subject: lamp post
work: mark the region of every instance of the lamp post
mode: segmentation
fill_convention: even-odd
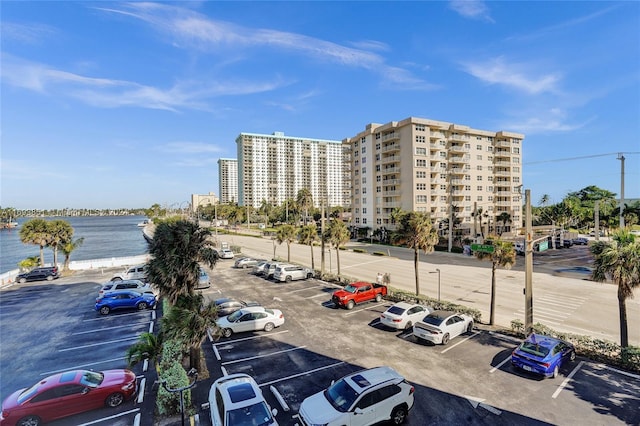
[[[437,273],[438,275],[438,301],[440,301],[441,297],[441,272],[439,268],[438,267],[435,271],[431,271],[428,273],[432,274]]]
[[[193,382],[187,386],[179,388],[174,389],[169,387],[164,379],[160,381],[160,382],[165,389],[166,390],[171,393],[180,392],[180,408],[182,419],[182,426],[186,425],[185,424],[184,411],[184,403],[183,392],[192,388],[196,385],[198,374],[197,369],[193,368],[187,373],[189,377],[193,377]]]

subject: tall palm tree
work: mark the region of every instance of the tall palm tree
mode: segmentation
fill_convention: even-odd
[[[277,228],[276,233],[276,239],[279,244],[286,242],[287,244],[287,262],[290,262],[290,244],[295,241],[296,235],[296,230],[294,226],[289,224],[283,224]]]
[[[144,332],[140,334],[138,342],[129,347],[126,352],[127,366],[132,367],[147,358],[151,362],[155,363],[162,353],[162,335],[157,335],[148,332]]]
[[[40,249],[40,266],[44,266],[44,247],[50,242],[50,233],[48,223],[45,219],[35,218],[23,223],[20,229],[19,234],[21,242],[28,244],[38,245]]]
[[[57,266],[58,264],[58,251],[59,247],[72,239],[74,232],[73,228],[68,221],[57,219],[48,223],[50,237],[48,245],[53,248],[53,264]]]
[[[71,253],[83,244],[85,238],[83,237],[76,239],[67,241],[60,245],[60,249],[63,254],[65,258],[63,269],[68,271],[69,266]]]
[[[495,317],[495,304],[496,282],[496,270],[498,266],[504,267],[506,269],[510,269],[516,260],[516,250],[511,242],[502,240],[497,236],[488,236],[484,244],[493,246],[493,252],[479,251],[473,252],[478,260],[487,260],[492,262],[492,278],[491,285],[490,308],[490,317],[489,324],[493,326]]]
[[[176,303],[162,319],[162,328],[164,332],[164,338],[179,340],[190,353],[190,367],[200,370],[200,348],[202,343],[207,336],[208,330],[216,325],[217,312],[215,302],[212,301],[206,304],[202,292],[197,294],[183,295],[178,296]]]
[[[337,271],[338,277],[340,274],[340,261],[339,256],[340,248],[342,245],[350,240],[350,234],[349,230],[344,222],[341,220],[334,219],[330,221],[329,225],[325,231],[325,235],[323,237],[327,241],[336,249],[337,267]]]
[[[544,207],[547,206],[550,201],[550,196],[547,194],[543,194],[539,202],[540,206]]]
[[[602,283],[610,278],[618,287],[617,293],[619,309],[620,339],[622,347],[628,347],[628,328],[626,300],[633,297],[634,290],[640,286],[640,239],[633,234],[627,229],[621,229],[613,233],[610,242],[598,241],[591,245],[590,249],[594,256],[593,270],[593,279]]]
[[[400,215],[398,228],[392,235],[392,241],[397,244],[403,245],[414,250],[414,267],[415,275],[416,295],[420,295],[419,270],[419,251],[423,250],[425,254],[433,252],[435,246],[439,241],[437,230],[433,225],[430,215],[422,212],[404,212]]]
[[[299,209],[305,212],[304,225],[307,225],[308,215],[309,210],[313,205],[313,198],[311,192],[308,188],[303,188],[298,191],[296,199],[296,203]]]
[[[501,236],[504,231],[506,227],[507,223],[511,222],[511,215],[507,212],[501,212],[496,218],[498,222],[502,222],[502,225],[500,234]]]
[[[313,247],[314,242],[318,240],[318,235],[317,228],[315,224],[309,224],[301,228],[298,233],[298,241],[302,244],[310,246],[311,256],[311,260],[312,270],[315,270]]]
[[[219,256],[210,239],[211,233],[209,229],[203,228],[190,221],[180,219],[172,222],[163,222],[157,225],[153,239],[149,244],[149,252],[151,259],[147,265],[147,277],[158,289],[161,296],[166,296],[171,304],[175,304],[180,295],[193,295],[199,280],[201,262],[213,269]]]

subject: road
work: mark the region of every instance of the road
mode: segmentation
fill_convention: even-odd
[[[589,336],[619,343],[619,333],[617,287],[611,284],[552,276],[551,271],[559,266],[584,264],[588,254],[585,245],[562,250],[550,251],[535,257],[533,278],[534,322],[538,322],[559,331]],[[473,257],[444,252],[436,252],[426,255],[421,252],[419,269],[420,293],[437,299],[439,290],[441,299],[450,301],[481,310],[483,321],[488,323],[490,302],[491,263],[479,261]],[[339,250],[340,274],[359,280],[374,281],[378,272],[389,273],[391,277],[391,286],[415,293],[415,276],[413,262],[413,251],[405,248],[351,242],[346,244],[347,250]],[[524,321],[524,257],[518,257],[516,265],[511,270],[497,269],[496,311],[495,324],[509,328],[513,319]],[[242,247],[243,254],[271,259],[274,255],[280,259],[287,260],[287,246],[266,238],[251,237],[231,234],[218,236],[219,240]],[[627,299],[629,326],[629,342],[634,345],[640,345],[640,298]],[[291,262],[311,266],[311,247],[291,243]],[[336,273],[338,260],[335,249],[327,249],[325,253],[325,271]],[[320,269],[320,247],[314,247],[315,268]],[[382,252],[388,256],[375,256],[370,254],[353,252],[354,248],[366,249],[369,253]],[[436,270],[440,269],[440,287]]]

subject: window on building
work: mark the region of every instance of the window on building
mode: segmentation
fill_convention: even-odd
[[[520,182],[520,178],[518,177],[513,177],[513,181],[514,183],[518,183]]]
[[[482,165],[477,165],[476,169],[479,171],[482,171]]]
[[[367,214],[367,208],[363,207],[362,210],[362,214]]]
[[[514,164],[518,164],[519,162],[519,157],[513,157],[512,161]]]
[[[493,202],[493,198],[495,197],[492,196],[488,196],[488,200],[489,202]]]
[[[477,201],[483,201],[483,197],[481,196],[477,196]]]
[[[424,159],[417,159],[416,162],[416,167],[426,167],[426,160]]]
[[[477,191],[482,191],[483,189],[483,187],[481,186],[477,186]]]
[[[519,173],[520,171],[520,167],[513,167],[512,169],[514,173]]]
[[[494,189],[493,186],[488,186],[487,188],[487,192],[493,192]]]
[[[515,154],[519,154],[520,152],[520,151],[519,147],[514,147],[513,146],[512,151]]]
[[[362,204],[366,204],[367,203],[366,199],[367,201],[366,197],[363,197],[362,200]]]
[[[482,150],[482,145],[476,145],[476,149],[478,150]]]
[[[355,208],[355,214],[359,214],[360,210],[359,208]]]
[[[425,136],[416,136],[416,142],[419,143],[426,143],[426,139]]]
[[[415,151],[417,156],[418,155],[427,155],[426,148],[418,147],[416,147]]]
[[[365,164],[366,162],[366,157],[362,157],[362,164]]]
[[[476,158],[477,160],[481,161],[483,157],[481,156],[483,155],[477,155]]]
[[[416,174],[416,178],[426,178],[426,172],[424,171],[417,171]]]
[[[381,186],[376,186],[376,192],[379,193],[383,190],[382,189]]]
[[[378,175],[376,177],[376,182],[381,182],[381,177],[382,176]]]
[[[366,177],[362,177],[362,184],[366,184]]]
[[[426,184],[424,183],[417,183],[416,185],[416,189],[419,190],[426,190],[427,188],[426,189]]]
[[[381,145],[380,143],[376,143],[375,148],[376,150],[380,150],[381,149]]]
[[[425,195],[417,195],[416,198],[416,203],[426,203],[427,201],[427,196]]]
[[[493,176],[488,176],[488,181],[493,181]]]
[[[445,196],[440,196],[440,200],[441,202],[445,202],[447,201],[447,197]]]
[[[465,201],[471,201],[471,196],[469,195],[467,196],[465,196]]]
[[[415,127],[416,131],[425,131],[425,127],[424,125],[416,124]]]
[[[465,175],[464,180],[469,181],[471,180],[471,176],[469,175]]]
[[[366,194],[367,190],[366,186],[365,188],[364,186],[362,189],[362,194]]]
[[[487,149],[488,152],[493,152],[493,148],[492,146],[488,146]]]
[[[381,171],[381,167],[380,165],[376,165],[376,172],[380,172]]]
[[[478,176],[477,177],[477,181],[482,181],[483,179],[484,178],[480,175]]]
[[[366,174],[366,167],[362,167],[362,174]]]

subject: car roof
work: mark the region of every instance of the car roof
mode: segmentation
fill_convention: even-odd
[[[132,294],[134,293],[138,295],[148,295],[151,293],[144,293],[134,290],[116,290],[107,294],[106,296],[112,297],[119,294]]]
[[[421,306],[421,305],[413,303],[410,303],[402,301],[400,302],[398,302],[391,306],[389,309],[392,307],[399,307],[406,310],[411,308],[415,306]]]
[[[266,312],[266,308],[261,306],[257,306],[253,305],[255,306],[246,306],[241,309],[242,312],[245,313]]]
[[[142,281],[137,279],[127,279],[129,280],[124,280],[110,281],[102,285],[105,286],[110,286],[120,284],[129,284],[133,283],[137,284],[141,284],[144,286],[148,285],[146,284]]]
[[[532,333],[526,338],[525,342],[533,343],[544,347],[551,348],[555,347],[556,345],[562,341],[553,337],[544,335]]]
[[[392,368],[387,366],[382,366],[360,371],[344,377],[344,380],[352,386],[354,390],[361,392],[367,389],[389,381],[401,381],[405,379],[402,376]]]
[[[213,383],[212,388],[218,388],[223,399],[226,409],[230,410],[252,405],[260,402],[264,400],[262,393],[253,378],[246,374],[238,373],[219,378]]]
[[[445,319],[453,315],[456,315],[457,313],[453,311],[439,310],[437,310],[427,314],[431,317],[435,317],[441,319]]]

